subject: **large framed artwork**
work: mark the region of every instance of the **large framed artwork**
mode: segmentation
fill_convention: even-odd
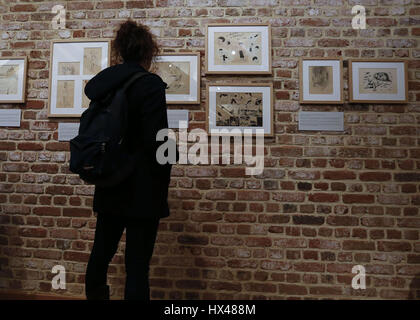
[[[300,92],[299,96],[301,104],[307,103],[314,104],[340,104],[344,102],[343,93],[343,63],[341,58],[302,58],[300,61],[299,75],[300,87]]]
[[[94,76],[102,70],[109,66],[110,60],[110,41],[86,40],[78,40],[76,41],[52,41],[51,46],[50,73],[49,108],[48,113],[48,117],[79,117],[89,105],[89,100],[84,93],[84,89],[87,82]]]
[[[272,74],[271,53],[271,27],[267,24],[208,24],[206,31],[206,63],[206,74]]]
[[[207,114],[207,130],[210,135],[224,135],[219,131],[225,129],[230,130],[235,129],[239,129],[241,135],[245,129],[250,129],[253,133],[257,133],[256,129],[264,129],[264,136],[273,136],[273,87],[272,83],[250,83],[246,84],[207,84],[207,99],[208,103]],[[235,134],[227,133],[230,136]]]
[[[166,100],[167,104],[200,104],[200,53],[166,53],[157,56],[154,65],[155,71],[163,80],[168,86],[166,90]]]
[[[389,60],[372,59],[368,60],[349,60],[349,101],[355,103],[406,103],[408,100],[408,81],[407,62],[404,60]]]
[[[27,57],[8,57],[6,58],[0,58],[0,103],[24,103],[26,96],[26,84],[27,62]]]

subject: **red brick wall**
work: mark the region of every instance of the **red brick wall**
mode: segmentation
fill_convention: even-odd
[[[84,274],[94,235],[95,218],[91,210],[93,187],[85,184],[68,171],[68,142],[58,142],[57,124],[62,119],[47,119],[47,108],[50,40],[64,38],[112,38],[116,26],[128,16],[149,25],[166,51],[201,51],[203,62],[205,25],[211,22],[268,22],[272,25],[273,77],[202,76],[202,87],[210,81],[273,81],[275,89],[275,138],[266,141],[266,169],[262,175],[255,177],[244,176],[244,166],[174,166],[170,193],[172,216],[162,220],[151,266],[151,295],[155,299],[254,298],[270,299],[299,298],[410,298],[419,286],[420,262],[419,217],[420,193],[420,46],[420,0],[145,0],[141,1],[67,1],[67,30],[52,30],[50,22],[52,18],[51,7],[59,2],[35,1],[8,1],[0,6],[0,56],[27,55],[29,59],[27,104],[0,106],[22,108],[21,128],[0,128],[0,212],[0,289],[77,296],[83,295]],[[300,56],[358,58],[403,58],[409,62],[409,103],[402,105],[345,104],[341,106],[300,106],[298,102],[298,60]],[[297,114],[300,110],[323,111],[345,111],[345,130],[342,134],[297,131]],[[124,285],[123,241],[109,269],[109,279],[114,297],[122,298]],[[67,291],[51,289],[51,267],[57,264],[65,265],[67,272]],[[367,30],[351,29],[351,7],[357,4],[366,5]],[[366,266],[367,289],[359,291],[351,289],[352,267],[358,264]],[[204,127],[206,102],[204,92],[201,106],[191,107],[191,127]],[[345,91],[347,96],[347,66],[345,62]]]

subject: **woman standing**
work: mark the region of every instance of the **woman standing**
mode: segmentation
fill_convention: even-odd
[[[132,299],[149,300],[149,265],[153,250],[160,218],[169,216],[167,199],[171,168],[171,164],[160,165],[156,160],[156,150],[162,142],[155,141],[157,132],[168,127],[165,93],[166,85],[158,75],[149,72],[153,59],[158,52],[158,46],[148,28],[129,20],[121,25],[116,35],[115,44],[116,49],[123,62],[103,70],[87,83],[85,93],[90,100],[100,99],[121,86],[137,72],[148,72],[129,86],[126,92],[128,103],[128,124],[126,142],[131,150],[140,150],[140,158],[133,174],[118,186],[107,188],[95,187],[93,203],[93,211],[97,213],[97,218],[94,242],[86,272],[85,285],[87,299],[109,299],[109,287],[107,283],[107,274],[108,266],[116,251],[125,228],[126,232],[125,263],[126,279],[124,299]]]

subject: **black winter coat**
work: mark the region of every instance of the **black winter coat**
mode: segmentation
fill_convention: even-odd
[[[141,150],[139,162],[134,172],[128,179],[117,186],[108,188],[95,187],[93,202],[93,211],[99,214],[108,214],[142,219],[161,218],[169,216],[169,211],[167,199],[171,168],[171,164],[160,165],[156,160],[156,150],[162,142],[156,142],[156,134],[160,129],[168,128],[167,111],[165,95],[166,85],[158,75],[151,73],[135,81],[126,92],[129,103],[129,109],[128,114],[129,118],[126,141],[132,150]],[[139,64],[132,62],[125,62],[103,70],[88,82],[85,88],[85,93],[90,100],[99,99],[114,89],[120,86],[136,72],[145,71]]]

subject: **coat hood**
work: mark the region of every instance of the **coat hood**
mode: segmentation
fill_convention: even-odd
[[[147,71],[136,62],[125,62],[123,63],[112,66],[105,69],[100,72],[95,76],[86,84],[84,92],[87,97],[91,100],[95,100],[103,98],[107,94],[111,91],[118,87],[129,78],[134,74],[138,72],[145,72]]]

